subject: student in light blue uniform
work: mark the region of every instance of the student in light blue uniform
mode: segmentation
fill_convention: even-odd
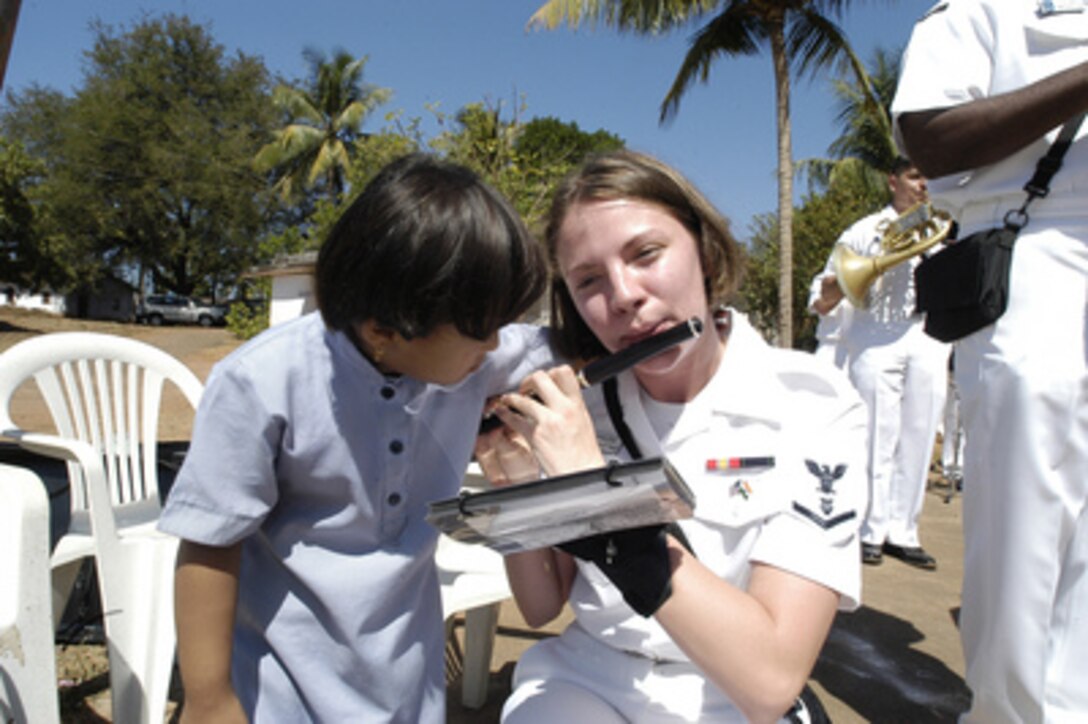
[[[176,582],[179,664],[185,688],[183,721],[328,722],[445,722],[444,642],[438,583],[433,558],[438,533],[423,520],[427,502],[455,495],[469,461],[484,401],[554,359],[542,331],[534,327],[511,325],[540,296],[545,276],[542,255],[510,205],[468,170],[416,154],[388,165],[345,212],[320,251],[315,274],[319,313],[268,330],[226,358],[212,371],[196,419],[190,452],[164,507],[160,528],[182,538]]]

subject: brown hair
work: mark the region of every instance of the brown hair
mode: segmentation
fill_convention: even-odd
[[[560,353],[571,358],[585,359],[599,355],[606,351],[581,318],[558,270],[557,251],[559,230],[571,208],[580,203],[622,199],[638,200],[658,206],[685,226],[695,239],[704,276],[704,289],[710,306],[725,303],[730,299],[740,282],[742,257],[727,220],[692,184],[673,168],[647,155],[627,150],[620,150],[590,157],[561,183],[554,196],[547,219],[545,242],[552,273],[550,295],[553,342]]]

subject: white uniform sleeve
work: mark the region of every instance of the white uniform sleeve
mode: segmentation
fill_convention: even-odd
[[[790,432],[790,453],[783,457],[776,475],[790,495],[780,514],[770,517],[752,552],[751,559],[786,570],[835,590],[840,594],[840,608],[851,611],[860,604],[860,557],[858,531],[867,506],[866,453],[867,416],[863,404],[843,380],[838,386],[842,395],[823,398],[822,404],[811,405],[802,413],[807,421]]]
[[[939,3],[917,22],[902,60],[902,70],[892,108],[897,143],[903,148],[898,126],[898,118],[901,113],[956,106],[988,95],[993,71],[994,30],[987,14],[998,11],[974,0],[956,0]]]

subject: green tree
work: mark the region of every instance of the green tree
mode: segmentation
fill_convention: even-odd
[[[848,169],[835,176],[825,189],[808,193],[793,215],[794,237],[797,250],[792,292],[794,302],[792,336],[796,347],[814,350],[816,318],[806,311],[810,281],[824,266],[834,243],[845,229],[860,218],[875,211],[888,202],[887,184],[880,188],[871,187],[863,173],[854,173]],[[778,315],[778,298],[779,262],[777,217],[772,214],[764,214],[754,220],[744,284],[741,289],[742,303],[755,325],[768,334],[774,329]]]
[[[537,11],[530,22],[553,28],[565,19],[574,28],[584,19],[601,20],[622,30],[653,34],[707,20],[693,35],[689,49],[660,109],[662,122],[677,112],[684,93],[694,80],[707,81],[712,63],[721,55],[733,57],[754,55],[767,45],[770,49],[775,81],[778,160],[778,245],[780,257],[778,344],[792,346],[793,306],[793,238],[792,234],[793,172],[790,109],[791,66],[802,76],[838,62],[861,68],[842,31],[829,17],[840,15],[850,0],[550,0]]]
[[[618,136],[602,129],[592,132],[582,131],[576,122],[565,122],[553,117],[533,118],[522,126],[515,142],[515,151],[521,178],[522,198],[517,205],[530,227],[539,231],[552,195],[560,180],[588,155],[620,149],[625,146],[624,140]]]
[[[524,125],[515,143],[515,149],[524,161],[537,165],[546,166],[561,165],[569,168],[579,163],[589,154],[620,149],[626,145],[621,138],[610,132],[600,129],[592,133],[581,130],[576,122],[564,122],[554,117],[539,117],[531,120]]]
[[[898,54],[891,54],[879,47],[874,53],[863,79],[853,73],[832,80],[838,108],[837,119],[842,133],[828,147],[829,158],[805,160],[801,165],[815,188],[826,188],[838,176],[843,174],[858,176],[868,192],[880,195],[887,191],[887,174],[899,152],[892,131],[890,108],[896,90],[899,71]]]
[[[94,237],[79,230],[92,226],[94,218],[83,207],[85,196],[92,190],[80,184],[66,182],[65,139],[73,134],[75,100],[53,90],[33,85],[24,91],[7,93],[5,113],[0,117],[0,125],[10,148],[22,149],[32,161],[26,168],[33,176],[20,180],[20,186],[33,210],[33,226],[30,233],[18,239],[17,258],[11,261],[25,283],[31,286],[46,284],[57,289],[67,289],[82,281],[93,283],[107,267],[102,253],[94,243]]]
[[[3,272],[0,276],[0,281],[17,283],[21,285],[32,287],[50,283],[57,277],[39,243],[35,209],[31,197],[34,180],[40,173],[41,163],[28,156],[20,144],[0,140],[0,258],[3,262]]]
[[[106,270],[137,270],[142,281],[149,278],[157,289],[212,296],[231,285],[251,261],[270,206],[264,178],[253,170],[250,162],[273,123],[267,71],[259,60],[240,54],[229,59],[207,30],[184,17],[169,15],[146,19],[121,33],[97,23],[83,85],[72,100],[60,103],[53,94],[36,92],[10,109],[4,128],[28,129],[28,119],[51,120],[49,130],[29,133],[28,151],[41,153],[49,174],[39,190],[48,203],[51,235],[63,239],[72,256],[68,262],[82,282],[89,283]]]
[[[303,53],[310,66],[311,74],[304,86],[280,85],[274,90],[274,102],[287,119],[287,125],[275,132],[273,141],[261,148],[255,160],[258,170],[274,172],[277,188],[284,199],[296,198],[306,189],[322,184],[326,193],[338,199],[343,193],[354,142],[363,136],[362,126],[369,115],[389,99],[392,91],[365,83],[363,79],[367,57],[354,58],[344,50],[337,50],[330,60],[317,51],[310,49]]]
[[[562,177],[589,152],[623,147],[623,139],[603,130],[587,134],[575,125],[552,118],[533,119],[523,124],[516,113],[510,121],[503,118],[501,105],[493,107],[483,103],[470,103],[460,110],[451,118],[439,117],[446,129],[430,142],[432,149],[449,159],[473,169],[510,199],[530,228],[536,229],[542,220],[553,191]]]

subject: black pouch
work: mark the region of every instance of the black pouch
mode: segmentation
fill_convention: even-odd
[[[1047,196],[1051,179],[1061,167],[1063,159],[1087,113],[1081,113],[1064,124],[1045,155],[1038,161],[1034,174],[1024,187],[1026,198],[1021,208],[1006,213],[1003,227],[975,233],[949,246],[919,264],[914,274],[918,310],[925,313],[924,331],[930,336],[945,342],[955,341],[993,323],[1005,313],[1009,296],[1009,278],[1013,249],[1019,232],[1028,222],[1027,208],[1035,199]]]
[[[962,338],[996,321],[1006,310],[1009,294],[1009,278],[1013,249],[1019,229],[1012,225],[971,234],[921,262],[914,272],[918,311],[925,312],[924,330],[927,334],[943,342],[951,342]]]

